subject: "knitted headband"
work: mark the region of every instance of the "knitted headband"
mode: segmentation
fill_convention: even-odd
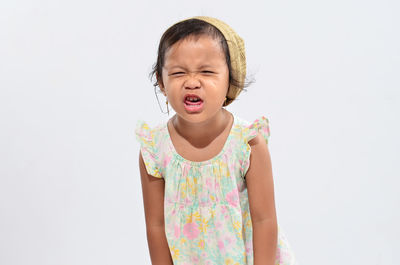
[[[231,64],[231,70],[233,79],[238,82],[237,86],[232,83],[228,89],[226,103],[223,104],[225,106],[229,105],[239,95],[243,88],[246,75],[246,59],[244,41],[229,25],[222,21],[212,17],[202,16],[196,16],[191,19],[197,19],[202,20],[214,26],[222,33],[226,40],[228,45]]]

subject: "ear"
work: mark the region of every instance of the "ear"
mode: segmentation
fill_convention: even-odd
[[[162,79],[159,75],[160,74],[156,73],[156,77],[158,85],[160,88],[160,89],[164,95],[165,96],[166,96],[165,89],[163,84]]]

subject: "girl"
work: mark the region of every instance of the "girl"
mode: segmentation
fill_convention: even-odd
[[[157,61],[152,72],[157,78],[156,84],[164,95],[176,114],[166,122],[151,128],[143,121],[139,119],[135,132],[140,145],[139,160],[148,243],[152,264],[207,264],[211,265],[238,264],[272,265],[277,264],[293,265],[295,261],[287,241],[277,222],[274,200],[272,169],[268,148],[269,130],[269,120],[263,116],[250,123],[223,108],[234,101],[245,86],[246,60],[243,40],[225,22],[209,17],[195,17],[175,24],[164,33],[159,44]]]

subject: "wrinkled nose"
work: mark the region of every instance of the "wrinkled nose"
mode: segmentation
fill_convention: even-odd
[[[200,81],[196,75],[189,75],[184,84],[185,88],[188,89],[192,89],[199,88],[201,84],[200,85]]]

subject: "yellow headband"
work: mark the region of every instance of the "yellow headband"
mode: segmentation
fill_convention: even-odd
[[[215,18],[211,17],[203,16],[195,16],[190,19],[197,19],[202,20],[216,27],[222,33],[226,40],[228,45],[231,64],[231,68],[233,79],[238,82],[238,86],[231,84],[228,90],[226,102],[224,105],[225,106],[229,105],[239,95],[243,88],[246,75],[246,62],[245,47],[243,39],[228,25],[224,22]]]

